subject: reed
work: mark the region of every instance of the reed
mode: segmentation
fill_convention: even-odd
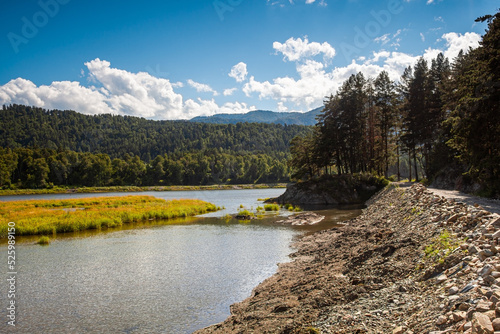
[[[16,235],[50,235],[58,233],[73,232],[91,229],[109,228],[129,223],[152,220],[158,220],[192,216],[219,210],[215,205],[199,200],[191,200],[185,199],[168,201],[150,196],[124,196],[122,197],[109,197],[66,200],[39,200],[4,202],[0,207],[0,238],[7,237],[8,222],[15,222]]]

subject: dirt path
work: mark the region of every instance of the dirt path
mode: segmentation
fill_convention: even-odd
[[[430,187],[426,188],[436,195],[441,196],[448,199],[453,199],[457,202],[461,202],[470,205],[474,206],[475,204],[479,205],[489,212],[500,214],[500,200],[490,199],[476,196],[468,194],[455,190],[446,190]],[[399,187],[404,188],[410,187],[411,185],[416,184],[413,182],[395,182]]]
[[[454,199],[458,202],[462,202],[471,205],[479,204],[481,206],[486,210],[491,212],[500,214],[500,201],[496,200],[479,197],[464,193],[454,190],[445,190],[434,188],[427,188],[436,195],[446,197],[444,198]]]

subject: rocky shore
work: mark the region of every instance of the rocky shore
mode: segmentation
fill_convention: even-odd
[[[196,332],[201,333],[430,333],[500,333],[500,215],[490,213],[478,205],[472,206],[435,195],[420,184],[408,188],[388,187],[372,198],[361,216],[346,222],[344,226],[306,236],[297,242],[292,262],[280,265],[278,272],[255,288],[251,297],[231,307],[231,316],[224,322]]]

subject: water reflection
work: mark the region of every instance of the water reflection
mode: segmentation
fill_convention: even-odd
[[[229,315],[229,305],[246,298],[257,284],[274,273],[278,263],[288,261],[291,241],[305,232],[328,228],[359,214],[361,208],[345,208],[339,209],[315,208],[315,212],[325,215],[326,219],[316,226],[298,227],[280,226],[273,223],[280,218],[274,216],[242,223],[234,219],[220,219],[225,214],[238,212],[240,205],[253,210],[261,203],[256,199],[278,196],[284,189],[262,190],[252,190],[212,192],[209,199],[206,192],[188,192],[184,198],[200,198],[227,208],[216,217],[210,216],[129,224],[113,229],[58,235],[47,248],[33,244],[39,237],[26,237],[21,239],[17,249],[18,277],[18,324],[15,333],[94,333],[113,332],[136,333],[190,333],[197,329],[222,321]],[[6,280],[0,280],[0,289],[6,292]],[[1,254],[6,254],[5,242],[0,248]],[[152,193],[169,198],[172,194]],[[0,307],[6,307],[6,300],[2,299]]]

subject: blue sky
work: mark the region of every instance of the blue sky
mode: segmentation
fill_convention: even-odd
[[[39,106],[48,109],[71,109],[88,114],[108,113],[138,116],[154,119],[187,119],[195,116],[219,113],[240,113],[255,109],[265,109],[277,111],[306,111],[321,106],[324,97],[333,93],[350,74],[361,71],[372,78],[385,69],[395,81],[405,68],[422,56],[429,60],[441,52],[453,59],[461,48],[477,47],[487,25],[473,22],[478,16],[495,13],[499,6],[497,0],[394,0],[380,1],[358,0],[218,0],[147,1],[41,0],[37,1],[9,1],[0,12],[0,104],[18,103]]]

